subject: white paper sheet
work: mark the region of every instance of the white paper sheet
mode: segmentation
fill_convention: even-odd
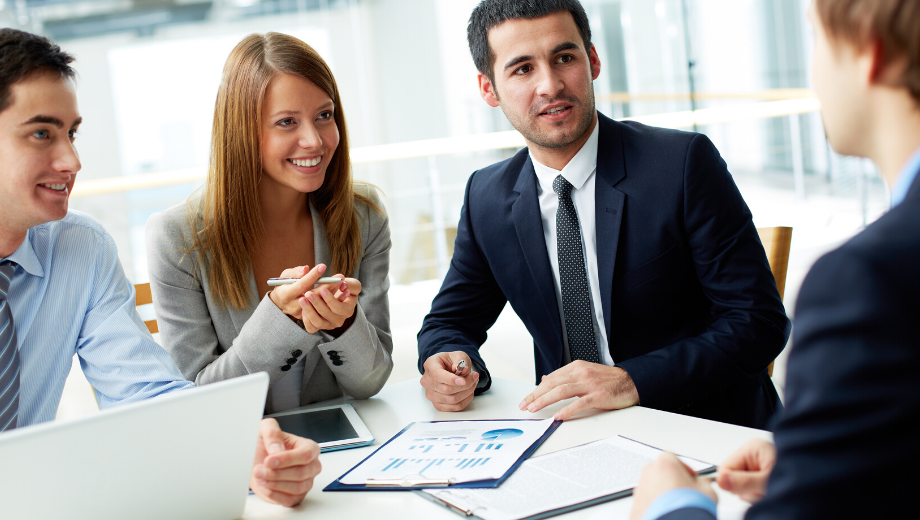
[[[642,469],[660,455],[661,450],[618,436],[527,460],[497,489],[423,490],[429,494],[452,503],[485,520],[517,520],[544,512],[577,504],[633,488],[638,482]],[[698,471],[711,467],[708,463],[681,457],[688,466]]]
[[[452,483],[460,483],[499,478],[507,472],[528,448],[544,435],[554,421],[544,420],[492,421],[452,421],[415,423],[406,431],[382,447],[369,458],[339,480],[344,484],[365,484],[368,479],[397,479],[411,477],[433,479],[450,478]]]

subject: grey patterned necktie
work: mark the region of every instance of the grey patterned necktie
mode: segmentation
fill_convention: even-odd
[[[16,264],[10,261],[2,261],[0,265],[0,432],[16,428],[19,408],[20,372],[20,361],[16,336],[11,310],[7,297],[11,281]]]
[[[590,292],[586,271],[579,221],[571,197],[572,185],[560,175],[553,180],[553,188],[559,198],[559,202],[556,215],[557,253],[566,330],[572,360],[583,360],[594,363],[600,363],[591,313]]]

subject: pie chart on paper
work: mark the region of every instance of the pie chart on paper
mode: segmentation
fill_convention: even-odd
[[[485,440],[497,441],[501,440],[506,441],[519,436],[523,435],[523,431],[518,429],[498,429],[486,432],[482,434],[482,439]]]

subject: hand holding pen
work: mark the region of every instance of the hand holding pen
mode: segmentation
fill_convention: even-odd
[[[343,279],[339,285],[329,284],[321,285],[306,292],[298,301],[302,311],[301,319],[307,332],[313,333],[319,330],[324,330],[337,337],[350,326],[354,319],[359,295],[362,289],[361,282],[353,278],[346,278],[341,274],[336,274],[333,278]]]
[[[326,270],[325,264],[319,264],[312,269],[307,266],[300,266],[283,271],[280,278],[269,279],[269,285],[274,287],[269,294],[270,299],[282,312],[300,320],[303,312],[299,299],[314,288],[317,283],[321,283],[329,278],[320,278]],[[338,275],[334,283],[345,283],[344,276]]]

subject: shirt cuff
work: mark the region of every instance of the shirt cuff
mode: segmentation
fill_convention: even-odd
[[[661,495],[650,504],[641,520],[657,520],[663,516],[680,509],[687,508],[699,508],[711,513],[714,518],[717,515],[715,502],[710,498],[698,491],[688,488],[676,488]]]

